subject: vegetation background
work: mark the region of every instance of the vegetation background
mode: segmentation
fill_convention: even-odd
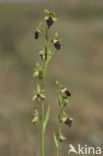
[[[43,11],[45,8],[56,11],[59,20],[53,26],[50,31],[51,37],[56,30],[63,39],[62,47],[49,67],[47,78],[47,86],[46,86],[48,98],[46,103],[50,103],[52,107],[50,121],[47,127],[46,142],[46,156],[55,156],[55,146],[52,137],[52,133],[57,127],[57,119],[58,105],[55,90],[55,86],[54,84],[55,80],[59,80],[65,84],[63,85],[68,85],[72,95],[70,99],[70,104],[66,111],[72,115],[74,119],[72,127],[70,129],[63,125],[63,131],[67,139],[61,146],[61,152],[60,156],[68,156],[69,143],[73,144],[76,148],[77,144],[92,146],[99,146],[103,147],[103,0],[63,0],[41,1],[37,1],[25,3],[26,2],[18,3],[0,3],[0,156],[40,156],[40,151],[41,147],[40,140],[41,135],[40,128],[40,124],[33,126],[31,122],[32,118],[33,104],[32,100],[33,90],[37,82],[32,77],[33,68],[39,59],[38,52],[43,46],[42,39],[39,41],[35,41],[33,32],[36,25],[43,20],[44,15]]]

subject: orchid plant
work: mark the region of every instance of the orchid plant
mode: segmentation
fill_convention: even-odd
[[[45,94],[46,87],[46,78],[48,66],[51,61],[55,56],[60,49],[61,47],[61,40],[59,37],[57,32],[55,33],[54,38],[51,39],[49,35],[49,32],[51,27],[57,20],[55,12],[51,11],[48,11],[46,8],[44,11],[46,15],[44,19],[46,24],[41,23],[37,26],[35,31],[34,33],[34,37],[36,40],[40,38],[41,35],[43,35],[45,39],[45,44],[43,48],[39,51],[39,55],[42,61],[43,61],[42,66],[38,61],[33,71],[33,78],[38,78],[36,79],[40,80],[38,84],[37,82],[37,89],[34,91],[33,100],[37,105],[37,106],[41,107],[41,114],[36,107],[35,109],[34,107],[32,122],[34,126],[37,122],[41,121],[41,156],[45,156],[45,137],[46,127],[48,122],[50,111],[50,105],[48,105],[47,112],[45,115],[45,102],[46,98],[47,98]],[[56,81],[57,93],[59,104],[59,108],[60,108],[58,116],[58,132],[56,133],[54,133],[54,139],[56,146],[57,152],[57,156],[59,156],[59,142],[60,142],[66,139],[65,138],[62,133],[61,130],[61,125],[63,121],[69,128],[71,126],[72,122],[73,119],[64,112],[63,109],[67,104],[68,102],[68,97],[72,95],[71,94],[68,89],[63,87],[58,81]],[[54,51],[52,50],[51,49],[52,45],[54,47]]]

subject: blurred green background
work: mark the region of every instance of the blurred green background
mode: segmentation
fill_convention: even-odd
[[[48,98],[45,105],[51,104],[52,108],[51,111],[51,115],[46,133],[46,156],[55,156],[56,154],[55,147],[52,136],[53,132],[57,129],[57,120],[58,106],[55,88],[55,80],[58,80],[68,86],[73,96],[70,99],[70,104],[65,111],[69,112],[72,115],[74,119],[72,127],[68,129],[64,124],[63,131],[67,139],[62,145],[60,151],[60,156],[68,156],[69,143],[73,144],[76,148],[77,144],[92,146],[99,146],[103,147],[103,1],[101,0],[62,0],[64,1],[57,0],[47,1],[40,1],[25,3],[0,3],[0,156],[40,156],[41,145],[40,140],[41,135],[40,128],[40,124],[33,126],[31,122],[33,109],[34,105],[32,101],[33,91],[36,85],[36,81],[32,77],[32,73],[36,62],[41,60],[40,59],[37,52],[43,47],[42,39],[38,41],[35,41],[33,32],[36,25],[43,20],[44,15],[43,10],[46,8],[55,11],[59,20],[53,26],[50,31],[51,36],[55,31],[59,31],[59,36],[63,39],[62,47],[50,65],[48,70],[46,90]]]

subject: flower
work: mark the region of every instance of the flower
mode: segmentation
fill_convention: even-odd
[[[32,100],[37,102],[38,103],[39,103],[46,98],[44,96],[42,93],[38,93],[34,95]]]
[[[71,118],[67,118],[65,122],[65,124],[69,127],[71,127],[73,119],[70,117]]]
[[[46,8],[44,11],[47,15],[45,17],[46,22],[48,26],[49,29],[53,24],[56,20],[57,22],[57,18],[54,16],[56,16],[55,12],[47,10]]]
[[[37,30],[35,33],[35,39],[38,39],[39,37],[39,32]]]
[[[38,76],[40,80],[41,79],[43,78],[43,71],[42,66],[38,63],[36,63],[36,68],[35,68],[33,73],[33,77],[38,78]]]
[[[62,88],[61,91],[62,94],[65,94],[66,97],[72,96],[71,95],[70,91],[66,88]]]
[[[66,89],[65,94],[67,96],[71,96],[71,94],[68,89],[67,91]]]
[[[35,109],[33,113],[33,115],[32,124],[35,125],[40,119],[40,117],[37,109]]]
[[[48,28],[50,28],[54,22],[52,18],[53,17],[49,17],[46,21],[46,22],[48,26]]]
[[[54,44],[54,46],[58,51],[61,47],[60,41],[56,41]]]
[[[60,136],[56,136],[60,138],[58,138],[61,143],[62,141],[66,140],[66,138],[61,132],[59,135]]]
[[[37,84],[37,89],[38,90],[34,91],[34,95],[32,101],[37,101],[35,102],[39,103],[46,98],[44,94],[44,90],[41,90],[40,86],[41,85]]]
[[[44,49],[40,51],[39,54],[41,58],[43,61],[47,60],[47,51],[46,53],[45,49]]]
[[[40,23],[36,28],[34,35],[35,39],[38,39],[39,37],[43,32],[44,31],[42,27],[42,23]]]
[[[38,103],[40,103],[43,99],[43,97],[39,94],[37,94],[36,101]]]

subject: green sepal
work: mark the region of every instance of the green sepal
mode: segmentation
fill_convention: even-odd
[[[59,87],[59,82],[60,81],[56,80],[56,86]]]
[[[39,35],[45,30],[42,28],[42,24],[43,24],[41,21],[40,24],[36,27],[36,31],[40,34]]]
[[[62,123],[63,122],[64,122],[68,119],[69,115],[65,112],[63,111],[60,119]]]
[[[47,20],[48,18],[48,16],[45,16],[44,19]]]
[[[58,19],[55,17],[52,18],[55,23]]]
[[[41,57],[44,62],[47,58],[47,52],[44,47],[39,53],[39,54]]]
[[[59,135],[59,141],[61,142],[65,140],[66,140],[66,138],[61,132]]]
[[[44,13],[50,14],[48,13],[50,12],[46,9],[44,9]]]
[[[32,99],[32,101],[35,101],[37,97],[37,95],[35,94]]]

